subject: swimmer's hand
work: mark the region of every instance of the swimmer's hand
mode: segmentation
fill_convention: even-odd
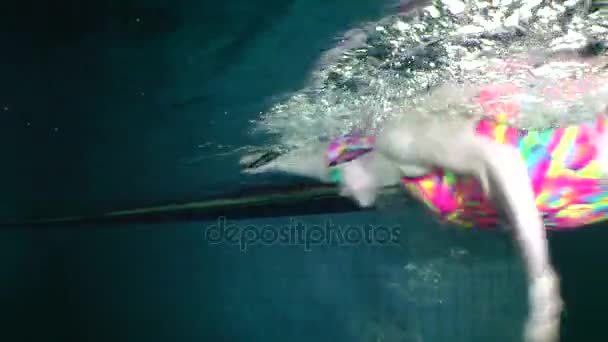
[[[260,174],[272,172],[282,173],[311,178],[326,183],[337,183],[341,195],[353,199],[360,207],[369,207],[373,205],[381,188],[398,184],[401,177],[401,171],[389,160],[373,151],[356,159],[337,166],[333,168],[339,175],[339,179],[331,178],[330,172],[325,155],[326,144],[305,149],[291,151],[283,154],[275,152],[269,152],[245,156],[240,161],[243,173],[250,174]]]
[[[316,179],[325,182],[329,182],[328,169],[324,154],[326,145],[315,145],[308,148],[290,151],[283,153],[276,151],[271,151],[257,154],[253,154],[242,157],[240,161],[242,172],[247,174],[278,173],[283,173]]]
[[[401,182],[402,172],[398,166],[381,154],[373,151],[360,157],[341,166],[342,172],[342,180],[340,183],[341,191],[341,195],[348,197],[356,201],[359,206],[364,207],[370,207],[374,205],[381,188],[397,185]]]
[[[343,179],[341,185],[340,195],[354,199],[360,207],[371,207],[375,202],[379,189],[379,184],[377,179],[369,169],[368,165],[361,159],[357,159],[347,163],[342,167]]]
[[[241,158],[239,162],[244,173],[248,173],[252,174],[264,172],[265,167],[264,166],[270,163],[281,155],[281,152],[277,151],[266,151],[264,152],[246,155]]]

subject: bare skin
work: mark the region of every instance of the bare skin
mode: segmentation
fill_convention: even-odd
[[[485,191],[505,213],[526,265],[528,283],[529,315],[525,328],[524,337],[526,342],[559,342],[560,319],[562,304],[557,273],[551,265],[545,229],[536,205],[526,166],[518,151],[511,147],[474,134],[474,121],[457,118],[440,117],[421,120],[395,121],[387,123],[377,136],[375,150],[342,166],[344,179],[341,191],[342,195],[352,198],[361,206],[372,206],[380,188],[384,186],[398,184],[400,177],[417,177],[429,172],[434,168],[443,168],[457,174],[475,176],[481,183]],[[328,183],[328,170],[324,154],[327,146],[321,145],[309,149],[291,152],[247,173],[281,172],[314,178]]]

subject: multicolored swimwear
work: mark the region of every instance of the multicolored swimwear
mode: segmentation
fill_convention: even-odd
[[[523,160],[527,163],[529,176],[536,199],[536,204],[544,219],[545,225],[550,229],[565,229],[577,227],[608,219],[608,179],[600,163],[599,152],[600,140],[608,130],[608,121],[604,115],[598,115],[596,120],[572,126],[540,131],[528,131],[510,127],[506,123],[505,119],[518,111],[517,105],[511,103],[489,102],[488,99],[496,99],[491,91],[480,94],[479,103],[493,116],[495,120],[481,120],[476,127],[477,133],[490,138],[502,144],[508,144],[519,150]],[[402,184],[407,190],[424,203],[444,221],[467,227],[495,227],[499,222],[498,213],[493,203],[485,197],[480,184],[474,177],[459,177],[445,170],[439,169],[432,173],[418,178],[402,178]],[[374,141],[373,137],[347,136],[334,139],[330,145],[327,156],[334,181],[339,181],[338,172],[334,166],[353,159],[372,150]]]

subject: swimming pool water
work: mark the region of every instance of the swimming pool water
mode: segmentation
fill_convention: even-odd
[[[334,244],[317,243],[307,250],[304,243],[257,243],[244,250],[233,244],[205,240],[205,231],[218,222],[171,224],[2,229],[0,233],[0,339],[8,341],[304,341],[516,341],[525,312],[525,290],[520,262],[507,235],[499,232],[465,232],[440,228],[422,210],[392,208],[376,212],[296,218],[308,233],[319,234],[314,225],[332,224],[344,233],[350,227],[397,227],[400,233],[398,243],[373,245],[365,242]],[[5,15],[33,15],[32,20],[4,20],[0,90],[4,165],[1,176],[5,196],[0,212],[4,218],[61,215],[175,200],[185,200],[274,180],[241,177],[237,165],[238,155],[224,152],[268,138],[247,135],[250,120],[282,94],[299,88],[322,50],[333,45],[332,37],[362,20],[377,18],[387,6],[373,1],[263,1],[254,3],[232,0],[219,3],[144,1],[57,4],[31,14],[29,3],[6,7]],[[600,228],[552,236],[554,256],[562,274],[568,313],[564,333],[568,341],[577,341],[603,329],[606,294],[602,280],[605,255],[602,243],[605,233]],[[240,231],[267,226],[266,234],[289,227],[289,218],[240,221],[227,220]]]

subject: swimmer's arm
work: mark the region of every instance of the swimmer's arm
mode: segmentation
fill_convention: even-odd
[[[251,167],[246,166],[252,164],[250,158],[243,158],[240,164],[244,167],[243,172],[250,174],[256,174],[272,172],[275,173],[283,173],[310,178],[327,183],[331,183],[330,172],[326,157],[327,144],[320,144],[305,149],[295,150],[279,156],[262,165]],[[394,185],[399,183],[402,174],[396,166],[382,155],[372,151],[355,160],[333,167],[341,170],[343,174],[350,174],[352,170],[358,169],[374,179],[374,183],[381,187]]]
[[[375,151],[372,151],[354,160],[334,167],[340,174],[341,179],[338,183],[341,195],[355,200],[360,206],[367,207],[373,205],[381,188],[399,184],[401,177],[401,172],[394,163]],[[268,172],[283,173],[310,178],[326,183],[332,183],[337,180],[330,178],[330,169],[327,164],[326,155],[327,145],[321,145],[293,151],[279,156],[263,165],[244,169],[243,172],[251,174],[268,173]],[[240,164],[252,164],[246,160],[242,160]]]
[[[330,182],[328,171],[327,162],[325,156],[326,144],[318,144],[305,148],[292,151],[282,154],[266,163],[262,165],[254,167],[247,167],[242,171],[249,174],[274,173],[282,173],[315,179],[324,182]],[[252,163],[244,158],[241,161],[241,166]]]
[[[375,151],[371,151],[355,160],[341,165],[342,177],[340,184],[341,190],[341,195],[352,198],[362,207],[369,207],[373,205],[381,188],[401,183],[402,173],[395,163],[394,163],[381,154]]]

